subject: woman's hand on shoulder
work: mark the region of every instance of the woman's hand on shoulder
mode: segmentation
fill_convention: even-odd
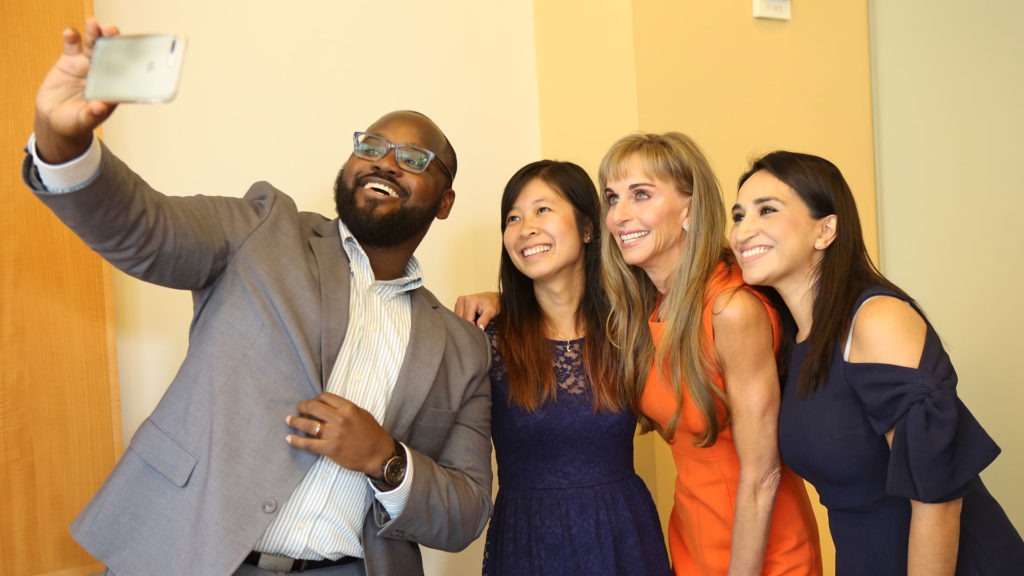
[[[848,361],[852,363],[878,363],[917,368],[923,351],[927,329],[926,323],[919,313],[908,303],[898,298],[887,296],[880,296],[866,301],[861,307],[855,318],[853,328],[853,337]]]
[[[500,300],[498,292],[482,292],[473,294],[458,296],[454,310],[455,314],[473,323],[483,330],[500,312]]]

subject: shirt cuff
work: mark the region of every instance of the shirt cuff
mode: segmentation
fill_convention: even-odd
[[[30,137],[27,147],[28,151],[32,156],[40,180],[50,194],[60,194],[72,192],[85,187],[95,179],[99,172],[102,155],[102,150],[98,143],[98,139],[94,137],[87,151],[79,157],[65,163],[57,165],[48,164],[39,158],[36,148],[36,140],[34,132]]]
[[[413,461],[407,447],[403,444],[401,444],[405,452],[407,464],[405,476],[401,484],[392,490],[385,492],[380,491],[368,480],[377,500],[383,507],[392,519],[396,518],[403,512],[411,492],[413,476],[414,472]]]

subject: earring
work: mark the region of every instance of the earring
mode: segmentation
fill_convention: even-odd
[[[686,221],[685,221],[682,227],[685,232],[689,232],[690,227],[689,220],[688,220]]]
[[[820,241],[819,241],[815,243],[815,248],[819,250],[821,250],[823,247],[823,243]]]
[[[583,241],[584,243],[588,243],[591,241],[591,237],[590,234],[588,234],[584,236]]]

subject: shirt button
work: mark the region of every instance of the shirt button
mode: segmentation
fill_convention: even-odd
[[[266,499],[262,504],[262,510],[266,513],[274,513],[277,509],[278,505],[275,499]]]

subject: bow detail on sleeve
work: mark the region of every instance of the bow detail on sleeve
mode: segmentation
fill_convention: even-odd
[[[884,364],[845,363],[847,380],[863,403],[871,426],[880,436],[895,428],[887,474],[886,491],[892,495],[925,502],[947,501],[959,497],[970,481],[995,459],[1001,451],[956,394],[957,374],[933,330],[929,329],[921,366],[916,369]]]

